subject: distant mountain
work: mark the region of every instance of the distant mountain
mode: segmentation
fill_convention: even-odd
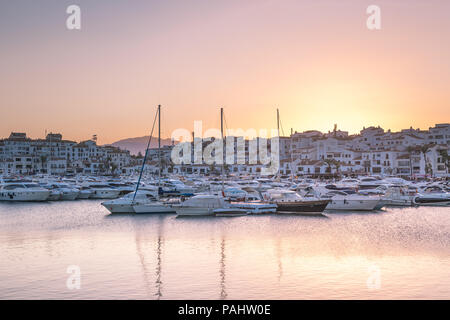
[[[129,138],[118,141],[111,144],[113,146],[118,147],[125,150],[129,150],[131,154],[136,155],[140,152],[143,154],[145,153],[145,149],[148,143],[149,136],[142,136],[144,137]],[[150,148],[158,147],[158,137],[152,137]],[[161,139],[161,146],[168,145],[172,144],[171,138]]]

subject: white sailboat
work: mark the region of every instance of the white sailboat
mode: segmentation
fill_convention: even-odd
[[[158,119],[158,156],[159,160],[158,179],[158,193],[156,201],[151,201],[144,203],[137,203],[132,205],[134,212],[138,214],[152,214],[171,213],[175,213],[175,209],[171,205],[167,203],[167,204],[159,200],[159,193],[161,189],[161,154],[160,150],[161,146],[161,107],[159,104],[158,107],[157,113]],[[150,136],[143,163],[135,194],[137,193],[144,168],[150,145],[152,134]],[[133,196],[133,202],[135,199]],[[152,131],[153,134],[153,128]]]

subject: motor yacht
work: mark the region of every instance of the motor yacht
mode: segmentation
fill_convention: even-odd
[[[202,195],[197,195],[193,197],[174,207],[178,216],[211,216],[215,215],[214,209],[221,209],[229,207],[222,196],[218,195],[208,195],[204,194]]]
[[[50,195],[51,191],[40,186],[39,184],[30,182],[8,182],[10,183],[5,183],[0,186],[0,201],[46,201]]]
[[[60,196],[58,200],[74,200],[77,198],[80,191],[76,188],[63,183],[59,183],[55,182],[53,183],[49,183],[45,185],[43,187],[52,191],[54,190],[59,191]]]
[[[114,188],[105,183],[99,182],[88,182],[83,184],[84,187],[89,187],[92,191],[90,198],[95,199],[113,199],[118,198],[119,194],[120,194],[120,190]]]
[[[326,207],[326,210],[339,211],[370,211],[377,210],[381,208],[380,204],[381,198],[378,196],[369,196],[354,194],[348,194],[343,191],[335,190],[336,191],[331,191],[321,196],[321,199],[327,199],[331,200]]]
[[[78,188],[79,190],[79,195],[78,193],[77,199],[88,199],[92,196],[93,192],[91,188],[82,186]]]
[[[277,213],[299,214],[316,215],[321,215],[330,201],[331,200],[307,200],[302,197],[294,191],[289,190],[285,189],[271,189],[264,193],[264,199],[269,202],[277,205]]]
[[[414,205],[414,199],[417,193],[413,191],[412,192],[407,189],[409,188],[403,187],[392,186],[388,187],[381,199],[382,203],[383,201],[386,206],[410,206]]]
[[[431,186],[423,188],[425,189],[416,196],[415,196],[413,200],[414,204],[424,206],[450,206],[450,193],[446,191],[440,186]]]

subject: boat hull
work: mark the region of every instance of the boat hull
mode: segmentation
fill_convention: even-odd
[[[321,215],[325,209],[329,202],[329,200],[316,200],[318,201],[284,202],[280,202],[276,203],[277,205],[277,213],[282,214],[294,214],[317,215]]]
[[[178,216],[215,216],[214,212],[215,208],[210,208],[192,207],[182,206],[184,207],[180,207],[176,208],[177,217]]]
[[[437,198],[427,197],[417,197],[414,199],[414,203],[415,205],[424,206],[450,206],[450,199],[435,197]]]
[[[372,211],[376,209],[380,204],[380,199],[351,200],[347,199],[332,199],[328,205],[326,206],[326,210],[341,211]]]
[[[111,213],[135,213],[133,206],[129,204],[116,204],[102,203],[103,206]]]
[[[51,193],[51,191],[22,191],[18,192],[8,191],[3,191],[5,192],[0,192],[0,201],[12,201],[29,202],[33,202],[46,201],[49,197]]]
[[[175,209],[170,206],[169,206],[162,204],[156,203],[154,204],[147,204],[135,205],[134,204],[133,209],[136,214],[162,214],[175,213]]]
[[[218,209],[214,210],[214,213],[216,217],[231,217],[244,216],[249,214],[247,210],[238,208],[234,208],[230,207],[231,208]]]

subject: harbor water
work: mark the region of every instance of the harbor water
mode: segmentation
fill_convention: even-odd
[[[377,212],[355,213],[326,213],[324,217],[310,217],[290,215],[255,215],[231,218],[204,217],[178,218],[174,215],[110,215],[100,204],[100,199],[35,203],[0,203],[0,299],[450,299],[450,207],[388,208]],[[79,269],[79,289],[67,285],[73,266]]]

